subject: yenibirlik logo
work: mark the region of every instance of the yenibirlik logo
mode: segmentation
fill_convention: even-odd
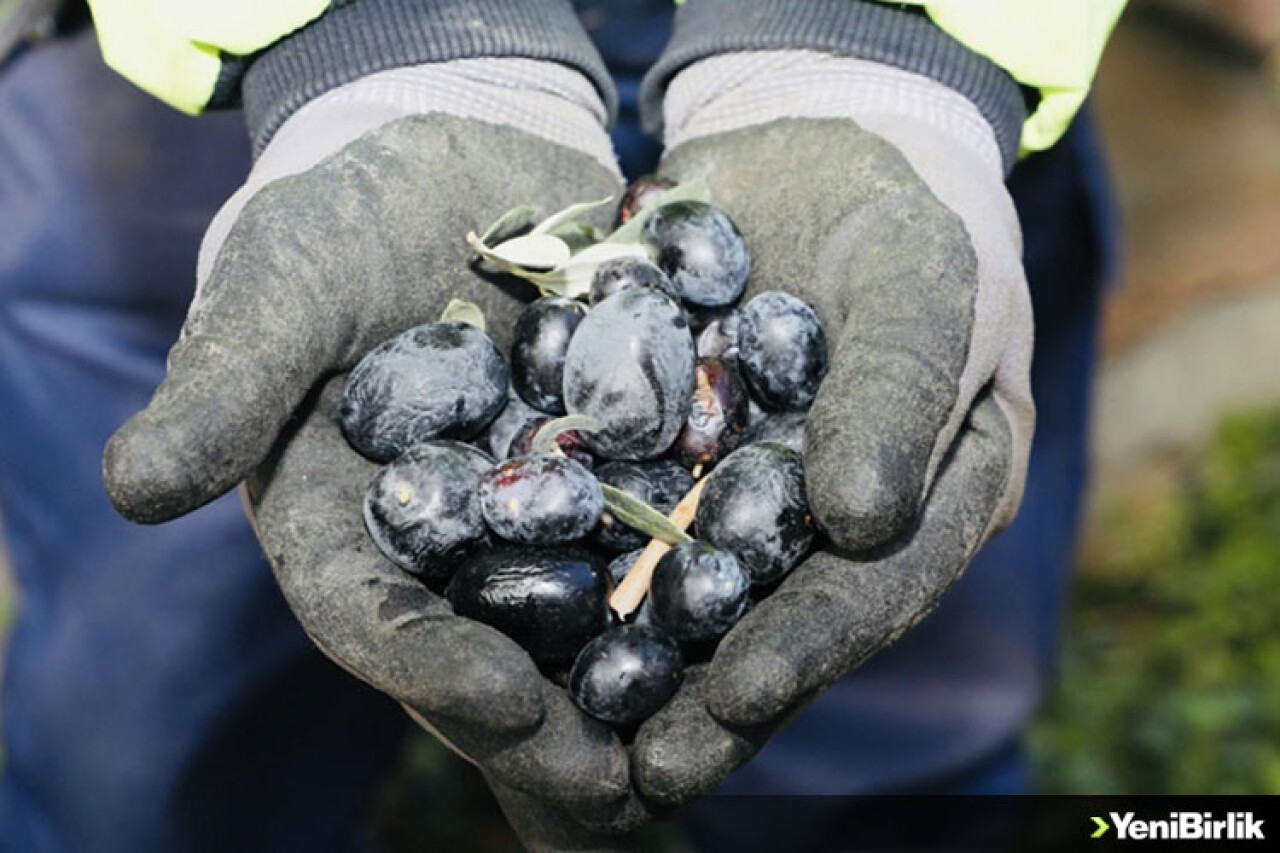
[[[1109,812],[1110,824],[1104,818],[1092,816],[1096,828],[1090,837],[1094,839],[1113,837],[1118,840],[1265,840],[1262,818],[1254,818],[1252,812],[1230,812],[1223,818],[1215,818],[1213,812],[1170,812],[1168,819],[1144,819],[1136,817],[1134,812]],[[1108,835],[1114,824],[1114,835]]]

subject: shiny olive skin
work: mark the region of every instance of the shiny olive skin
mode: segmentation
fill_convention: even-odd
[[[474,557],[459,569],[444,593],[457,614],[489,625],[515,639],[540,666],[552,670],[570,665],[584,645],[607,628],[611,619],[607,601],[611,586],[607,573],[590,553],[577,548],[539,548],[503,546]]]
[[[800,455],[780,443],[757,443],[740,448],[725,458],[709,477],[701,497],[696,515],[696,529],[698,537],[734,554],[755,585],[778,581],[807,555],[813,543],[815,531],[805,492],[804,473]]]
[[[586,306],[575,300],[549,295],[530,303],[520,314],[514,328],[510,368],[512,385],[523,400],[535,409],[555,415],[564,414],[563,379],[565,357],[571,338],[587,312]]]
[[[624,224],[641,211],[653,205],[661,194],[675,187],[676,183],[670,179],[655,175],[644,175],[631,182],[624,193],[620,202],[617,218],[617,225]]]
[[[479,492],[481,511],[490,529],[501,538],[511,542],[541,545],[567,543],[584,537],[596,526],[603,510],[603,496],[597,481],[587,469],[571,459],[557,455],[543,454],[508,460],[491,469],[481,478]]]
[[[736,226],[724,212],[708,204],[695,201],[683,201],[662,205],[650,214],[644,224],[643,239],[654,253],[658,265],[670,278],[681,298],[692,305],[714,307],[730,305],[739,299],[745,289],[751,266],[746,244]]]
[[[732,554],[702,541],[691,541],[673,548],[659,562],[655,570],[649,592],[656,622],[680,642],[697,642],[717,639],[728,631],[746,613],[751,585],[749,577]]]
[[[342,431],[355,450],[374,461],[388,462],[413,445],[434,438],[471,439],[499,414],[507,399],[508,371],[495,344],[482,330],[463,323],[443,322],[418,326],[388,340],[371,350],[352,370],[345,385],[340,412]]]
[[[754,297],[742,308],[738,336],[738,361],[751,394],[768,411],[803,411],[810,407],[828,368],[828,347],[826,337],[816,313],[803,301],[780,291],[767,291]]]
[[[808,416],[808,412],[784,412],[766,416],[748,429],[740,442],[740,446],[758,443],[775,443],[783,445],[803,456],[805,435]]]
[[[668,516],[676,506],[694,487],[695,481],[692,475],[684,466],[672,459],[658,459],[639,464],[655,487],[654,498],[651,505]]]
[[[643,548],[638,548],[613,559],[608,565],[607,569],[615,588],[623,581],[643,551]],[[627,624],[648,625],[655,624],[652,614],[652,608],[650,598],[646,595],[637,609],[626,620]]]
[[[595,306],[580,325],[569,346],[564,375],[566,407],[570,413],[587,415],[595,419],[599,430],[583,437],[594,454],[613,459],[637,460],[655,458],[670,448],[688,415],[694,379],[694,346],[683,310],[669,298],[647,288],[635,288],[617,293]]]
[[[553,419],[546,415],[538,415],[523,424],[511,439],[508,450],[508,458],[530,455],[538,432]],[[589,469],[594,467],[595,461],[582,438],[581,434],[573,429],[557,434],[556,445],[563,453]]]
[[[474,443],[496,460],[501,460],[517,454],[510,452],[513,440],[523,427],[531,421],[540,419],[544,422],[549,419],[545,414],[525,403],[513,389],[509,389],[507,403],[495,419]]]
[[[695,385],[690,414],[673,447],[673,455],[682,465],[712,467],[725,455],[734,449],[748,425],[748,396],[735,365],[720,358],[698,358],[695,368]]]
[[[611,628],[587,644],[578,655],[569,676],[568,694],[577,707],[590,716],[615,726],[629,726],[638,724],[654,714],[670,700],[683,680],[683,661],[677,641],[659,627],[638,625],[622,625]]]
[[[644,260],[637,258],[615,258],[601,264],[593,275],[589,291],[589,303],[593,306],[615,294],[633,288],[645,288],[657,291],[678,302],[679,297],[668,276],[658,267]]]
[[[615,587],[622,582],[642,552],[641,547],[615,557],[606,567]]]
[[[372,541],[386,557],[402,568],[432,584],[442,583],[452,575],[465,554],[488,541],[488,533],[480,507],[479,492],[480,479],[494,464],[488,456],[474,447],[455,441],[433,441],[417,445],[380,470],[371,483],[364,500],[364,519]]]

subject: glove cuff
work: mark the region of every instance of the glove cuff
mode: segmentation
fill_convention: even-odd
[[[261,152],[286,119],[303,105],[329,91],[371,74],[409,66],[471,58],[524,58],[558,63],[583,74],[594,86],[611,120],[616,108],[616,92],[601,59],[575,15],[570,0],[524,0],[518,3],[488,0],[363,0],[333,4],[333,8],[313,23],[276,43],[253,62],[243,76],[242,99],[255,155]]]
[[[655,133],[662,127],[662,102],[672,78],[694,63],[723,54],[757,51],[813,51],[840,57],[858,58],[922,75],[956,91],[974,104],[993,130],[1007,173],[1016,158],[1021,129],[1028,112],[1020,87],[1005,71],[944,33],[918,10],[895,8],[880,3],[853,0],[687,0],[677,13],[673,36],[663,54],[644,81],[640,100],[646,128]]]
[[[883,136],[900,147],[913,137],[928,137],[917,142],[951,151],[953,161],[962,156],[993,192],[1001,194],[1004,161],[992,128],[973,103],[953,90],[926,77],[873,62],[808,51],[756,51],[723,55],[700,61],[679,74],[670,85],[665,102],[664,146],[669,150],[694,139],[784,119],[847,119]]]
[[[258,156],[245,184],[229,199],[212,222],[202,243],[197,266],[197,294],[207,278],[224,238],[248,200],[270,182],[304,172],[363,135],[397,120],[432,112],[489,123],[506,125],[590,156],[621,181],[609,137],[605,130],[606,108],[592,84],[580,73],[555,63],[521,59],[474,59],[399,68],[371,75],[329,91],[304,105],[285,121]]]

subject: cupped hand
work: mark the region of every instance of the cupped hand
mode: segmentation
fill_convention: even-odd
[[[747,297],[765,290],[785,290],[813,305],[827,331],[832,361],[808,417],[804,458],[808,498],[826,543],[725,636],[707,670],[694,673],[676,699],[641,728],[632,766],[640,792],[658,802],[675,806],[716,789],[728,773],[752,756],[776,729],[827,687],[923,619],[987,539],[1011,519],[1020,499],[1034,414],[1029,392],[1031,317],[1016,219],[998,173],[908,121],[897,129],[908,142],[898,144],[844,119],[784,119],[687,141],[667,154],[662,173],[679,180],[706,177],[716,203],[736,221],[752,252],[753,266]]]
[[[512,128],[438,113],[399,120],[361,137],[304,172],[269,183],[252,195],[206,250],[214,259],[169,359],[167,377],[146,409],[123,426],[105,449],[105,479],[111,499],[123,516],[152,524],[190,512],[246,479],[254,524],[284,594],[307,634],[338,664],[403,704],[412,716],[480,767],[527,844],[536,849],[603,849],[615,843],[605,837],[631,828],[642,816],[631,791],[626,750],[608,728],[582,715],[511,639],[481,624],[455,616],[446,602],[384,558],[369,540],[361,516],[362,499],[376,468],[348,445],[336,420],[343,376],[369,349],[409,327],[436,320],[452,298],[480,305],[499,348],[506,351],[520,298],[476,273],[464,237],[514,206],[533,203],[547,213],[575,202],[618,194],[618,178],[593,157]]]

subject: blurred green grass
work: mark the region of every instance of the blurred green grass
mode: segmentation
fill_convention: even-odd
[[[1087,537],[1066,630],[1061,676],[1030,738],[1037,788],[1043,792],[1082,794],[1231,794],[1280,792],[1280,546],[1280,409],[1227,417],[1206,449],[1117,497],[1103,499]]]

